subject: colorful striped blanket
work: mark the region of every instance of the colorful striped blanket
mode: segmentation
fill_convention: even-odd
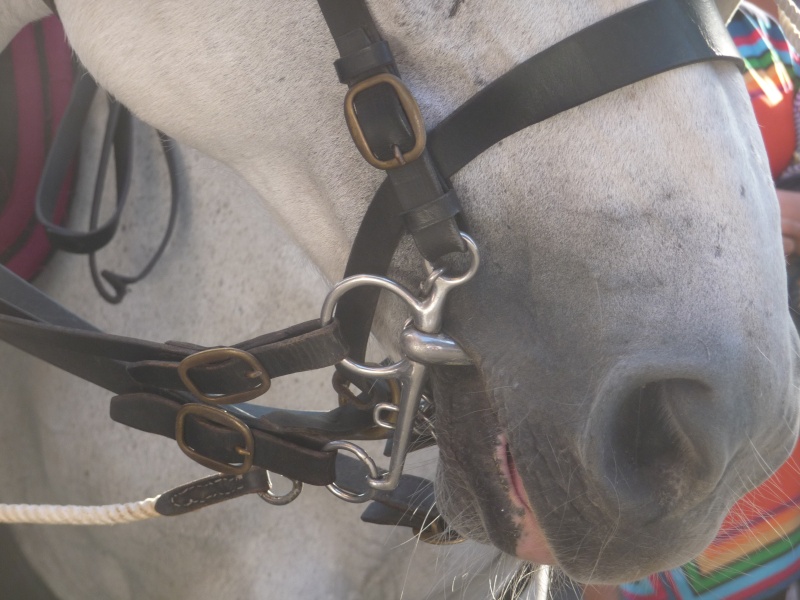
[[[726,519],[716,539],[701,556],[680,568],[654,575],[647,579],[622,586],[622,596],[629,600],[759,600],[770,598],[800,576],[800,459],[800,444],[789,460],[766,482],[738,502]]]

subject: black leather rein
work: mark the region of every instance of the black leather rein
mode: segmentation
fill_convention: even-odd
[[[400,80],[394,59],[362,0],[318,0],[341,56],[335,66],[341,81],[351,89],[346,106],[351,131],[366,159],[388,172],[364,217],[344,273],[385,275],[404,230],[410,230],[422,255],[430,261],[464,249],[457,217],[460,202],[448,179],[482,152],[513,133],[614,90],[676,67],[712,60],[739,61],[738,54],[710,0],[648,0],[589,27],[520,64],[478,93],[432,130],[426,133],[412,97]],[[327,413],[275,410],[246,402],[268,390],[272,377],[334,365],[347,356],[362,360],[378,296],[374,291],[348,293],[337,307],[337,321],[323,326],[317,319],[228,347],[210,349],[179,342],[156,343],[102,333],[11,273],[0,269],[0,339],[119,395],[110,401],[112,419],[144,431],[179,439],[183,451],[206,466],[246,477],[251,467],[259,467],[314,485],[328,485],[338,478],[359,479],[351,461],[337,461],[336,451],[321,450],[329,440],[386,438],[373,421],[372,406],[392,399],[390,386],[356,381],[363,391],[359,395],[343,393],[340,407]],[[434,518],[431,495],[417,492],[424,481],[405,475],[397,491],[377,494],[365,518],[422,528],[428,510]]]

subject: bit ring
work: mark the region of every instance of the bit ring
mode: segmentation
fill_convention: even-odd
[[[348,441],[333,441],[326,444],[322,449],[323,451],[340,450],[349,452],[356,456],[367,468],[371,479],[377,479],[379,476],[379,471],[373,459],[368,455],[364,449]],[[363,503],[371,500],[377,490],[369,487],[365,492],[358,494],[346,489],[339,487],[335,482],[326,486],[329,491],[339,498],[351,503]]]

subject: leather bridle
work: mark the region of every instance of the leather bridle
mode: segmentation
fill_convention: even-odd
[[[102,333],[8,271],[0,269],[0,339],[115,393],[110,410],[113,420],[138,429],[176,439],[184,453],[222,474],[208,478],[206,486],[186,485],[162,496],[161,514],[179,514],[250,492],[271,493],[264,469],[281,474],[297,482],[290,498],[272,495],[274,505],[294,499],[301,483],[331,486],[349,501],[374,500],[362,518],[374,522],[406,525],[429,534],[427,539],[454,540],[435,510],[431,493],[419,493],[430,482],[401,473],[406,450],[412,442],[433,442],[424,426],[435,403],[422,398],[425,365],[463,363],[465,359],[453,341],[439,331],[446,287],[462,283],[474,273],[451,277],[433,265],[447,253],[471,251],[477,269],[477,252],[468,238],[451,178],[478,155],[511,134],[619,88],[681,66],[712,60],[741,61],[711,0],[649,0],[599,22],[537,54],[485,87],[433,129],[426,132],[418,106],[401,79],[389,46],[381,36],[363,0],[317,0],[341,55],[335,64],[340,81],[349,87],[344,109],[350,131],[365,160],[387,173],[367,211],[355,239],[342,284],[338,284],[325,304],[324,317],[227,347],[207,348],[180,342],[157,343]],[[342,361],[362,362],[380,289],[390,289],[410,303],[415,321],[404,331],[405,372],[392,367],[353,369]],[[272,379],[283,375],[339,364],[336,381],[341,405],[328,413],[279,410],[247,403],[268,390]],[[423,297],[418,299],[385,277],[403,232],[409,231],[430,269]],[[386,475],[351,440],[391,438],[392,463]],[[355,453],[358,461],[338,455],[339,449]],[[366,481],[360,462],[371,471]],[[346,384],[354,384],[360,391],[351,393]]]

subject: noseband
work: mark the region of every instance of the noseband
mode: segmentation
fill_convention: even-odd
[[[428,494],[418,491],[431,483],[401,472],[410,446],[434,443],[429,424],[435,403],[425,389],[428,367],[470,362],[454,341],[440,331],[447,292],[469,281],[479,268],[478,248],[468,234],[450,178],[479,154],[515,132],[624,86],[681,66],[712,60],[741,61],[711,0],[649,0],[596,23],[523,62],[479,92],[430,131],[426,131],[418,105],[402,81],[388,44],[381,36],[363,0],[317,0],[341,56],[334,64],[340,81],[348,86],[344,120],[364,160],[387,173],[360,225],[342,281],[334,287],[324,302],[321,318],[228,347],[206,348],[182,342],[157,343],[102,333],[8,271],[0,269],[0,339],[117,394],[111,401],[111,419],[135,428],[175,439],[185,455],[222,474],[164,493],[155,507],[161,515],[179,514],[254,491],[272,504],[286,504],[298,495],[302,483],[328,486],[337,496],[351,502],[373,501],[362,518],[372,522],[410,526],[430,540],[453,541]],[[341,405],[328,413],[279,410],[246,402],[268,391],[271,380],[280,375],[337,365],[334,383]],[[411,319],[402,332],[400,362],[378,366],[362,364],[380,290],[396,293],[410,309]],[[403,232],[410,231],[426,265],[427,276],[418,295],[385,277]],[[384,473],[353,440],[388,439],[389,469]],[[470,264],[461,275],[435,265],[449,253],[468,253]],[[289,495],[275,495],[264,470],[282,474],[295,482]],[[357,460],[338,455],[340,450],[356,455]]]

